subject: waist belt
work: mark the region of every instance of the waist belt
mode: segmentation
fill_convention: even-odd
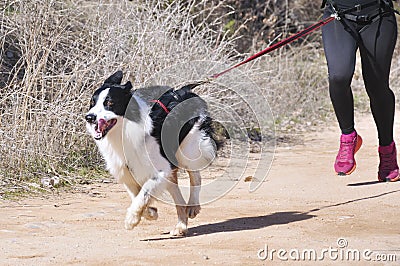
[[[389,3],[383,0],[372,0],[372,1],[367,3],[355,5],[356,6],[344,10],[345,13],[358,12],[359,12],[363,9],[374,6],[381,6],[382,4],[387,5],[389,5]],[[322,3],[321,8],[323,8],[325,7],[327,3],[336,7],[336,5],[334,1],[332,0],[324,0]]]
[[[343,10],[339,10],[335,4],[333,0],[328,0],[323,2],[328,2],[330,7],[334,13],[336,13],[338,17],[344,18],[348,20],[360,23],[369,23],[374,21],[380,18],[380,16],[385,15],[392,12],[396,12],[391,5],[387,1],[383,0],[374,0],[370,2],[362,4],[359,4],[351,8]],[[367,14],[356,14],[361,12],[367,8],[372,10]]]
[[[390,13],[391,12],[378,10],[379,11],[374,12],[374,14],[360,15],[348,14],[344,14],[343,17],[349,20],[360,23],[367,23],[375,21],[375,20],[380,18],[380,16]]]
[[[384,14],[389,12],[393,12],[400,15],[398,11],[394,9],[390,1],[388,0],[373,0],[370,2],[356,5],[353,7],[343,10],[338,9],[337,5],[335,4],[334,0],[324,0],[321,7],[324,8],[328,4],[335,12],[339,16],[345,17],[350,20],[361,22],[368,22],[372,20],[377,16],[382,14],[382,10]],[[354,13],[359,13],[363,10],[372,7],[376,7],[376,11],[375,14],[361,15],[354,15]]]

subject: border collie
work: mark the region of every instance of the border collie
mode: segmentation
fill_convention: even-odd
[[[126,213],[125,229],[133,229],[143,217],[152,221],[158,218],[157,208],[150,206],[151,202],[167,191],[171,195],[177,210],[178,222],[171,234],[176,235],[186,235],[188,218],[194,218],[200,211],[199,195],[201,183],[200,171],[209,165],[215,157],[219,144],[215,139],[205,101],[191,91],[197,84],[188,85],[176,90],[163,86],[156,86],[133,90],[130,82],[121,85],[123,75],[122,71],[118,71],[105,80],[102,86],[94,92],[90,104],[90,109],[85,117],[87,130],[94,139],[106,163],[108,170],[118,181],[124,185],[130,197],[132,202]],[[178,186],[177,173],[179,168],[186,170],[190,178],[190,195],[187,204]]]

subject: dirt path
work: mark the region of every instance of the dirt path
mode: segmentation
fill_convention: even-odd
[[[190,222],[190,234],[187,238],[171,239],[164,233],[170,230],[176,219],[174,207],[164,204],[157,204],[160,218],[156,222],[144,221],[132,231],[127,231],[123,228],[124,212],[129,203],[128,196],[119,184],[101,184],[90,187],[92,193],[65,194],[48,199],[25,199],[18,202],[0,201],[0,265],[50,265],[54,264],[81,265],[127,265],[238,264],[242,265],[259,264],[279,264],[286,258],[289,265],[296,257],[305,259],[302,264],[310,264],[306,252],[316,251],[318,259],[324,258],[321,266],[338,263],[358,252],[361,256],[359,265],[365,265],[368,258],[371,265],[398,265],[400,261],[400,183],[375,183],[378,162],[376,132],[371,118],[367,116],[358,121],[357,127],[364,140],[364,144],[357,156],[358,167],[351,177],[338,177],[333,174],[333,162],[338,144],[338,132],[335,127],[329,128],[320,134],[306,136],[303,145],[278,148],[270,173],[260,189],[250,194],[247,189],[248,183],[242,181],[222,199],[204,206],[199,216]],[[337,240],[343,238],[339,245],[347,242],[347,246],[339,248]],[[400,125],[396,124],[396,136],[400,136]],[[265,257],[267,247],[268,258],[262,262],[258,257]],[[383,264],[377,260],[387,260]],[[280,248],[280,259],[277,252]],[[394,259],[398,262],[387,262]]]

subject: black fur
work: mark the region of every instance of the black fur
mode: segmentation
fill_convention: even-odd
[[[96,90],[92,97],[90,104],[90,109],[97,103],[99,95],[102,91],[109,88],[109,92],[103,104],[106,110],[111,111],[120,116],[124,116],[128,105],[132,95],[131,93],[132,85],[129,81],[123,85],[120,84],[122,80],[122,72],[118,71],[106,80],[100,88]]]
[[[195,124],[200,118],[201,115],[205,121],[210,121],[211,119],[208,115],[206,102],[190,90],[199,84],[191,84],[176,90],[170,89],[166,92],[158,99],[171,113],[167,113],[158,103],[154,103],[151,110],[150,116],[153,122],[153,130],[151,134],[157,141],[160,146],[160,152],[170,163],[173,168],[177,167],[178,163],[175,154],[184,138],[186,137]],[[208,132],[212,131],[211,127]]]
[[[122,71],[118,71],[108,78],[104,83],[93,95],[90,108],[96,104],[99,95],[104,89],[110,88],[109,93],[103,104],[106,109],[135,122],[140,122],[141,116],[139,106],[135,99],[132,95],[138,96],[149,104],[153,104],[149,115],[153,122],[153,128],[151,134],[159,144],[162,156],[168,160],[173,168],[177,168],[178,164],[175,154],[183,140],[188,134],[199,119],[203,119],[199,128],[213,139],[217,150],[221,143],[215,139],[212,124],[212,120],[208,115],[206,102],[190,90],[201,84],[196,83],[187,85],[177,90],[164,86],[155,86],[146,88],[142,88],[131,92],[132,85],[129,81],[125,84],[121,86],[122,76]],[[153,100],[158,100],[169,110],[169,114],[164,110],[160,104],[151,102]]]

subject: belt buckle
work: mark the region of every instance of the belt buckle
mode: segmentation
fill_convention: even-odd
[[[361,16],[357,16],[357,21],[360,22],[368,22],[369,20],[369,16],[367,15],[363,15]]]
[[[357,13],[361,12],[362,8],[361,4],[358,4],[354,7],[356,8],[356,12],[359,12]]]

